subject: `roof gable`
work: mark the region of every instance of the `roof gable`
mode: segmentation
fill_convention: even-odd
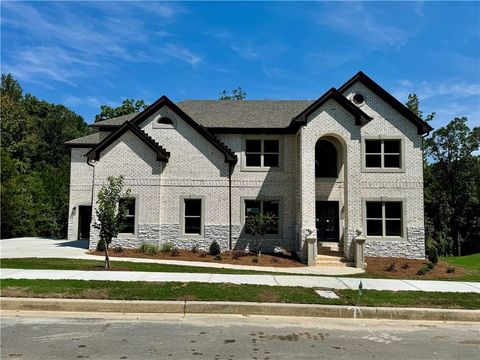
[[[361,71],[360,71],[341,86],[338,90],[341,94],[345,91],[355,83],[360,82],[373,92],[394,109],[410,121],[416,126],[418,130],[418,134],[424,134],[429,132],[434,129],[426,122],[416,115],[384,89],[365,74]]]
[[[307,117],[310,115],[329,100],[332,99],[338,103],[354,116],[356,125],[363,125],[370,121],[372,118],[348,100],[333,87],[324,94],[299,114],[292,119],[290,126],[290,128],[297,130],[301,125],[305,125],[307,122]]]
[[[159,109],[164,106],[166,106],[176,114],[216,148],[225,155],[225,161],[233,164],[237,162],[237,156],[230,149],[211,133],[206,129],[195,121],[188,115],[170,100],[166,96],[162,96],[145,110],[138,114],[129,121],[133,124],[138,127],[142,122],[152,115]]]
[[[141,129],[127,121],[116,130],[104,139],[86,154],[88,160],[99,160],[101,151],[103,150],[121,136],[128,131],[132,132],[135,135],[148,146],[157,154],[157,160],[164,162],[168,162],[169,157],[170,153],[165,150],[162,146],[157,143]]]

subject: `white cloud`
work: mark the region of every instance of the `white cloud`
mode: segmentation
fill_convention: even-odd
[[[459,80],[449,79],[451,80],[435,81],[430,82],[424,81],[415,82],[408,80],[401,80],[397,81],[397,85],[393,92],[394,96],[400,99],[407,99],[408,94],[413,93],[417,94],[420,100],[426,100],[435,97],[446,96],[455,99],[475,96],[480,97],[480,83],[469,83],[464,80],[457,81]]]
[[[183,11],[177,4],[129,2],[74,3],[50,3],[46,4],[32,3],[2,2],[2,18],[3,36],[9,36],[15,39],[15,48],[10,48],[4,44],[2,50],[3,69],[10,72],[20,80],[48,84],[49,81],[58,81],[74,85],[76,80],[102,72],[109,72],[123,63],[136,63],[140,62],[161,63],[171,60],[180,60],[194,67],[201,62],[203,57],[183,45],[172,41],[165,45],[158,40],[167,37],[171,40],[175,36],[163,29],[174,20],[175,16]],[[153,26],[146,23],[143,17],[145,11],[158,17],[159,21]]]

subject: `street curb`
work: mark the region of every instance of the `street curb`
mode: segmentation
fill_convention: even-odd
[[[457,321],[480,322],[480,310],[413,308],[379,307],[361,307],[330,305],[296,304],[240,302],[163,301],[135,301],[113,300],[21,298],[9,298],[1,297],[0,302],[1,310],[36,311],[91,312],[144,313],[169,313],[192,314],[228,314],[251,315],[309,317],[349,318],[368,319],[411,320],[443,321]]]

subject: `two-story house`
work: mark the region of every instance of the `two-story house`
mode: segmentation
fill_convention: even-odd
[[[91,249],[98,243],[98,232],[93,226],[97,193],[108,177],[122,175],[134,198],[128,201],[128,213],[123,231],[113,243],[136,248],[141,242],[172,243],[182,249],[207,249],[214,239],[225,250],[251,248],[252,237],[244,228],[248,215],[268,212],[274,215],[276,222],[263,243],[265,252],[279,247],[296,253],[306,261],[306,235],[316,232],[317,244],[337,242],[345,257],[352,258],[352,240],[360,227],[366,236],[365,255],[413,258],[425,258],[424,233],[422,139],[432,128],[361,71],[337,89],[332,88],[316,100],[250,100],[230,101],[208,100],[187,100],[174,103],[164,95],[144,111],[91,124],[98,132],[66,143],[71,149],[71,173],[68,238],[72,239],[89,238]]]

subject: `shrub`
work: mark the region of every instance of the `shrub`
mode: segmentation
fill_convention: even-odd
[[[271,262],[274,263],[279,263],[280,261],[278,258],[274,257],[272,259],[271,257]]]
[[[216,260],[222,260],[223,258],[221,254],[217,254],[214,258]]]
[[[209,253],[214,256],[219,255],[221,253],[221,249],[219,243],[214,240],[211,244],[209,248]]]
[[[433,262],[429,261],[426,266],[427,266],[429,270],[432,270],[434,267],[435,266]]]
[[[102,239],[100,240],[99,240],[96,247],[97,251],[99,251],[104,252],[105,250],[105,243],[103,239]]]
[[[139,252],[150,255],[154,255],[158,253],[159,249],[159,247],[157,244],[142,242],[139,247],[138,250]]]
[[[120,245],[118,245],[114,247],[113,250],[116,253],[120,253],[124,251],[123,247]]]
[[[394,261],[393,263],[392,263],[384,269],[385,271],[390,272],[396,272],[396,265]]]
[[[436,249],[432,249],[428,254],[427,257],[430,262],[434,264],[437,264],[438,262],[438,256],[437,251]]]
[[[409,269],[410,267],[411,266],[407,263],[405,263],[401,265],[401,269]]]
[[[252,263],[258,263],[259,261],[259,260],[258,256],[253,256],[252,259]]]
[[[171,252],[175,247],[173,243],[169,242],[165,242],[167,243],[162,244],[160,248],[160,251],[163,253]]]
[[[448,267],[446,271],[448,273],[454,273],[456,269],[454,268],[456,267]]]
[[[207,253],[205,252],[201,252],[200,255],[201,258],[203,258],[207,257]]]
[[[418,270],[416,274],[419,275],[425,275],[430,269],[426,266],[424,266]]]
[[[198,252],[198,247],[195,245],[193,245],[191,251],[194,255],[195,254]]]
[[[172,257],[178,257],[180,254],[179,249],[176,247],[172,249],[171,254]]]

